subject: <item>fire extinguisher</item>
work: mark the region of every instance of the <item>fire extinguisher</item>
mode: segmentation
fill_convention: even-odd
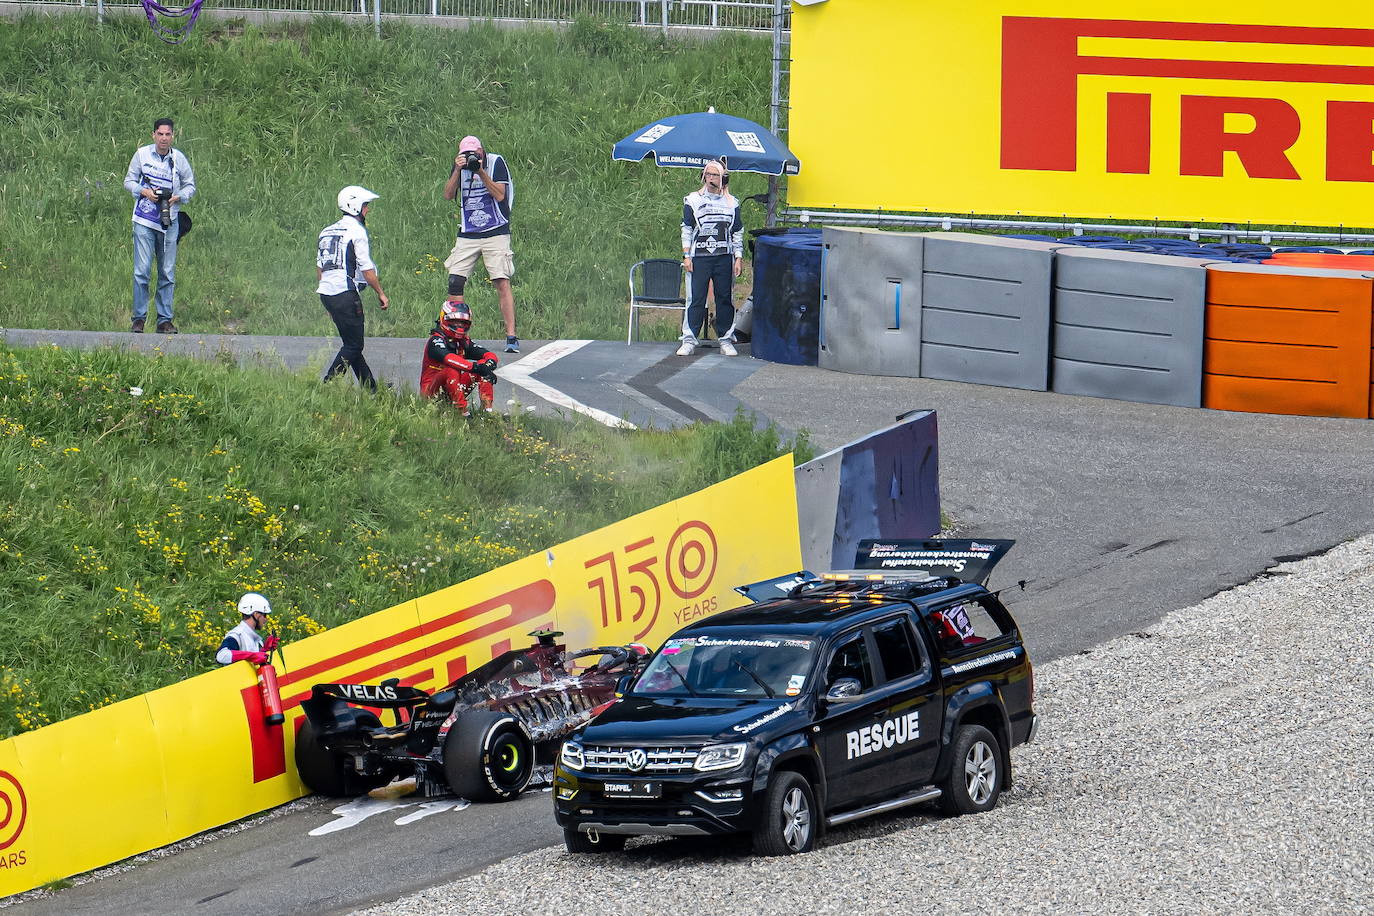
[[[258,666],[258,674],[265,724],[269,726],[281,725],[284,721],[284,715],[275,668],[271,661],[272,650],[282,654],[275,634],[268,634],[274,649],[268,651],[268,661]],[[284,654],[282,658],[284,665]]]

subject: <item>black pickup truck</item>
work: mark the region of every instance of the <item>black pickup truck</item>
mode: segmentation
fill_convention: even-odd
[[[628,836],[752,833],[755,852],[767,856],[811,850],[825,827],[931,800],[951,815],[991,810],[1011,780],[1009,749],[1033,739],[1033,672],[1017,625],[996,594],[954,577],[897,573],[895,578],[878,574],[807,580],[803,574],[779,596],[693,623],[670,637],[639,676],[622,684],[621,699],[563,743],[555,770],[555,813],[571,853],[620,850]]]

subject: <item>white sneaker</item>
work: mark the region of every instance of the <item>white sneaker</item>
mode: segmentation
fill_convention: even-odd
[[[694,351],[696,347],[695,343],[691,341],[683,341],[676,352],[676,356],[690,356]]]
[[[721,352],[723,356],[730,357],[738,356],[738,352],[732,341],[727,339],[721,339],[719,342]]]

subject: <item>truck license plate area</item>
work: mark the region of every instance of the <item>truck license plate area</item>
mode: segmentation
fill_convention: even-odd
[[[638,780],[625,780],[623,781],[609,781],[602,784],[602,794],[609,799],[656,799],[661,797],[662,793],[661,783],[652,781]]]

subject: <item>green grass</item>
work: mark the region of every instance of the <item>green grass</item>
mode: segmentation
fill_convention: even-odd
[[[440,196],[460,137],[473,132],[508,160],[515,179],[515,290],[520,336],[614,338],[624,331],[627,267],[645,256],[677,256],[681,198],[696,186],[693,171],[611,161],[612,143],[655,118],[714,107],[767,123],[770,51],[767,37],[735,35],[699,42],[580,19],[571,29],[482,27],[460,31],[387,23],[378,42],[370,26],[320,19],[304,25],[255,26],[202,20],[186,44],[164,46],[139,17],[118,14],[99,27],[90,16],[27,17],[0,28],[0,326],[125,330],[130,306],[132,200],[121,185],[133,149],[150,141],[154,117],[177,118],[177,146],[189,156],[199,191],[189,210],[197,225],[179,252],[175,318],[183,330],[212,333],[333,335],[334,330],[313,291],[315,236],[336,217],[335,196],[343,185],[360,183],[382,195],[368,221],[383,283],[394,304],[389,314],[368,309],[369,335],[421,336],[429,327],[446,290],[442,261],[453,244],[455,207]],[[494,289],[485,283],[469,285],[480,338],[500,335]],[[739,174],[731,187],[741,197],[767,189],[762,176]],[[746,224],[762,225],[762,208],[745,203]],[[646,336],[676,336],[661,322]]]
[[[465,421],[440,405],[408,395],[371,396],[345,385],[321,386],[312,375],[116,350],[16,349],[0,346],[0,603],[0,736],[34,728],[209,669],[222,634],[238,620],[233,603],[244,590],[260,590],[272,599],[277,630],[293,640],[454,583],[707,485],[792,449],[773,429],[758,431],[746,420],[667,432],[611,430],[589,421],[572,424],[522,415]],[[799,461],[811,457],[804,435],[795,448]]]

